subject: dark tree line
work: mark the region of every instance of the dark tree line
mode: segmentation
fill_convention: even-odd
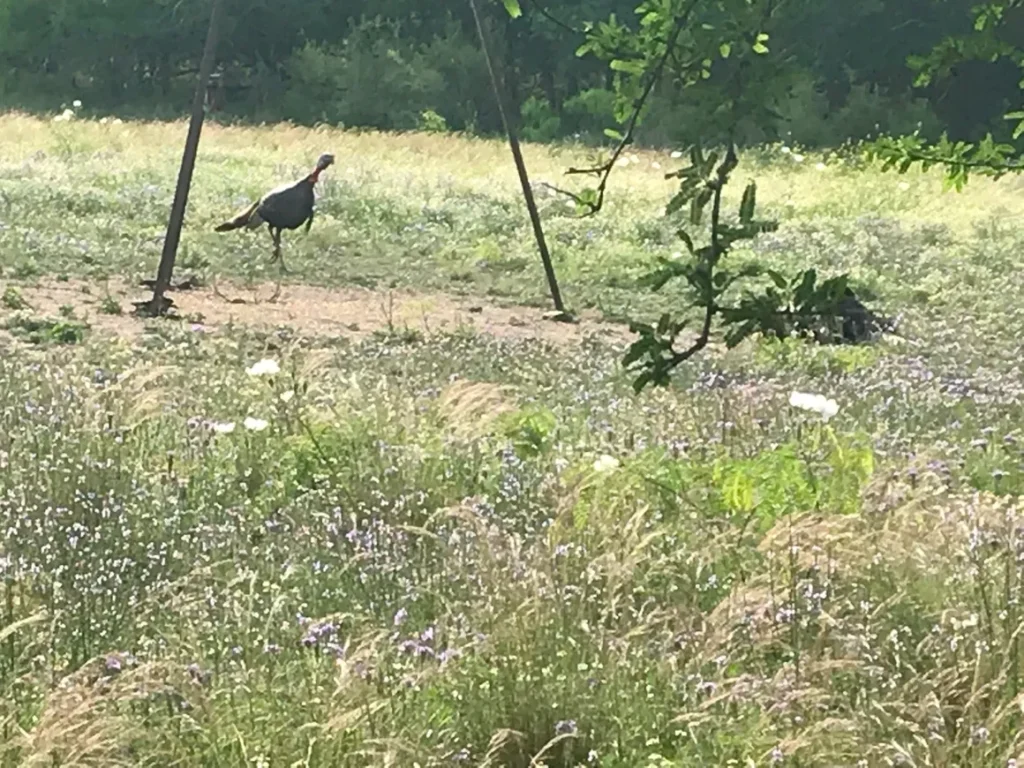
[[[494,133],[501,128],[467,2],[427,0],[230,0],[218,57],[222,64],[216,101],[220,119],[318,121],[386,129],[420,128]],[[808,145],[833,145],[877,132],[910,133],[920,124],[923,135],[975,139],[990,130],[1003,137],[1010,128],[1001,115],[1017,106],[1019,72],[1012,61],[967,60],[920,88],[907,58],[926,55],[941,41],[970,29],[976,0],[778,0],[791,5],[771,42],[773,51],[784,52],[789,63],[784,90],[775,107],[781,120],[766,122],[752,117],[741,124],[737,140],[748,143],[783,136]],[[0,5],[0,106],[53,111],[74,99],[83,100],[86,110],[155,117],[179,115],[187,109],[208,17],[209,0],[5,0]],[[585,25],[611,17],[633,25],[637,0],[522,0],[523,16],[511,19],[499,0],[484,0],[487,25],[527,139],[545,140],[574,135],[599,139],[614,122],[613,71],[592,56],[575,56]],[[662,82],[650,101],[637,140],[653,144],[684,143],[709,133],[706,104],[695,103],[671,82]]]

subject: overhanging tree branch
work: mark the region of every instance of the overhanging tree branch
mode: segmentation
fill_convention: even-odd
[[[568,168],[566,175],[597,175],[599,180],[594,199],[551,185],[546,185],[551,189],[570,198],[580,207],[586,209],[583,218],[596,215],[603,207],[609,177],[618,160],[627,147],[633,143],[635,131],[646,102],[661,78],[667,63],[672,56],[676,42],[698,4],[698,0],[693,0],[684,12],[676,18],[671,31],[665,42],[665,49],[648,75],[642,91],[636,100],[622,136],[607,162],[591,168]]]
[[[576,28],[553,15],[546,7],[536,0],[526,0],[529,5],[535,9],[538,13],[556,26],[570,33],[578,35],[583,34],[583,30]]]

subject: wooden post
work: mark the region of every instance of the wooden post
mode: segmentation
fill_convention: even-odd
[[[500,116],[504,126],[522,187],[524,199],[528,210],[556,313],[550,317],[559,320],[568,321],[572,318],[565,310],[530,183],[515,129],[509,118],[500,84],[496,74],[478,10],[476,0],[469,0],[476,26],[482,50],[489,73]]]
[[[214,64],[219,21],[223,0],[213,0],[207,36],[200,64],[198,80],[193,101],[191,117],[179,172],[175,194],[171,209],[152,299],[147,302],[136,303],[138,313],[150,316],[163,315],[172,304],[164,295],[170,284],[184,217],[204,117],[207,88]]]

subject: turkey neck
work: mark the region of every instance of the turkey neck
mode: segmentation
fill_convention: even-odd
[[[317,168],[306,178],[310,183],[314,185],[318,182],[319,176],[323,169]]]

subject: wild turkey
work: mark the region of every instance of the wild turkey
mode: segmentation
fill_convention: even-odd
[[[847,287],[833,309],[820,315],[820,325],[812,332],[816,341],[823,344],[858,344],[876,341],[885,333],[896,334],[900,317],[886,317],[877,314],[865,305],[851,288]]]
[[[274,244],[273,262],[279,262],[281,271],[287,272],[281,253],[280,240],[283,229],[294,230],[305,224],[305,232],[309,231],[313,221],[315,205],[314,187],[321,173],[335,161],[333,155],[324,153],[320,156],[313,171],[307,176],[294,182],[282,185],[270,191],[254,203],[238,213],[231,219],[215,227],[216,232],[225,232],[241,228],[254,229],[266,222]]]

